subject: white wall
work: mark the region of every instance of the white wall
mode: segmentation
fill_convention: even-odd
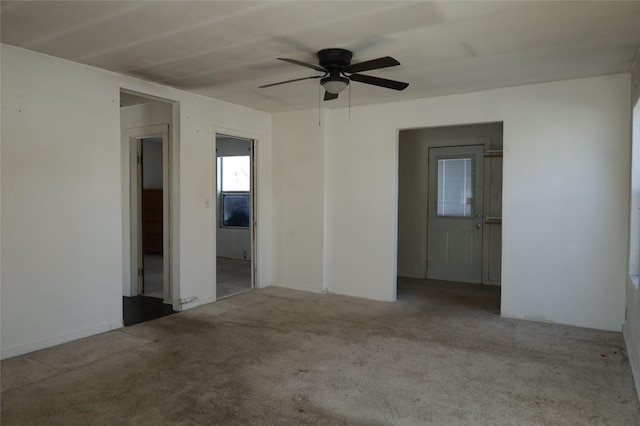
[[[251,154],[251,140],[247,139],[230,138],[228,137],[218,135],[216,138],[216,154],[218,157],[225,156],[246,156]]]
[[[632,169],[633,177],[630,201],[631,205],[630,211],[631,217],[629,267],[629,275],[627,279],[626,294],[626,315],[624,327],[624,336],[630,363],[639,397],[640,397],[640,292],[638,280],[638,269],[640,254],[638,248],[640,244],[640,229],[638,225],[640,217],[640,101],[634,110]]]
[[[324,151],[323,128],[318,125],[318,111],[302,111],[300,112],[275,114],[272,119],[273,137],[273,234],[278,236],[273,241],[273,285],[317,292],[323,291],[324,287],[324,177]]]
[[[2,298],[2,356],[6,357],[64,341],[69,336],[76,338],[119,327],[122,319],[121,295],[120,190],[119,110],[117,90],[110,94],[108,83],[90,68],[75,68],[70,73],[68,64],[3,46],[1,51],[2,117]]]
[[[222,228],[218,227],[217,232],[216,248],[217,246],[216,256],[232,259],[242,259],[251,260],[251,233],[249,229],[240,229]]]
[[[397,271],[398,277],[425,278],[427,267],[427,210],[428,152],[429,145],[425,143],[408,143],[402,140],[404,131],[399,134],[399,151],[398,188]]]
[[[502,312],[505,316],[570,324],[619,331],[624,320],[624,285],[626,278],[629,179],[628,160],[630,143],[629,106],[629,74],[623,74],[519,88],[514,88],[504,102],[505,129],[504,188]]]
[[[211,181],[215,174],[214,127],[253,135],[260,141],[257,148],[260,223],[271,223],[270,115],[264,113],[2,44],[1,82],[2,86],[2,210],[1,214],[2,274],[2,358],[12,356],[119,327],[122,323],[122,295],[123,256],[121,180],[122,176],[120,129],[119,92],[123,88],[178,102],[176,110],[179,120],[173,134],[177,151],[172,154],[179,174],[175,179],[177,211],[172,220],[179,231],[174,255],[178,258],[174,286],[180,300],[197,298],[181,306],[186,309],[215,299],[215,219],[211,196]],[[258,286],[271,283],[271,240],[269,227],[258,229]]]
[[[630,234],[629,275],[626,288],[626,319],[624,327],[624,336],[637,391],[640,398],[640,293],[638,279],[640,264],[640,49],[632,74],[632,105],[634,105],[632,126],[632,142],[631,169],[632,175],[630,197]]]
[[[352,108],[350,123],[346,109],[326,110],[323,137],[313,119],[313,113],[276,117],[273,122],[274,172],[280,165],[288,167],[289,177],[301,177],[307,191],[277,191],[278,205],[294,204],[303,193],[303,200],[321,200],[320,192],[324,192],[324,232],[320,234],[320,220],[314,213],[310,222],[316,232],[299,233],[284,220],[274,220],[274,234],[281,235],[278,244],[286,240],[286,246],[274,250],[274,278],[294,260],[305,264],[316,258],[313,252],[301,257],[300,252],[324,244],[325,285],[331,292],[391,301],[395,298],[398,140],[398,129],[504,121],[502,315],[509,317],[545,321],[619,331],[623,322],[628,222],[629,171],[627,165],[630,139],[629,126],[629,74],[621,74],[500,89],[406,102]],[[303,135],[318,135],[317,148],[301,147]],[[319,160],[310,158],[324,142],[324,170],[318,170]],[[300,156],[308,174],[293,169],[288,160]],[[300,267],[291,276],[301,281],[312,277]],[[315,259],[313,271],[320,269]]]

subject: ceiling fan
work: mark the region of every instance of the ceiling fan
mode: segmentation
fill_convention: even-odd
[[[401,65],[396,59],[388,56],[358,63],[351,65],[352,52],[348,50],[339,48],[330,48],[317,51],[319,65],[310,64],[293,59],[281,58],[276,59],[317,70],[325,74],[289,80],[260,86],[258,88],[264,88],[309,79],[321,79],[320,83],[325,90],[324,101],[338,99],[338,94],[346,88],[352,80],[363,83],[396,90],[403,90],[410,84],[398,81],[360,74],[360,72]]]

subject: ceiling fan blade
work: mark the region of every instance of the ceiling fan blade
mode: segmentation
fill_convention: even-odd
[[[358,74],[353,74],[349,76],[350,80],[382,87],[397,90],[403,90],[410,85],[403,82],[375,77],[366,75]]]
[[[263,88],[280,85],[293,82],[305,80],[310,79],[316,79],[321,77],[323,76],[309,76],[311,77],[306,77],[295,79],[279,82],[265,85],[259,86],[259,88]]]
[[[325,90],[324,101],[333,100],[338,98],[338,94],[333,94],[326,91]]]
[[[398,61],[391,57],[387,56],[379,58],[350,65],[347,66],[342,69],[343,72],[352,73],[356,73],[371,70],[401,65]]]
[[[324,68],[317,65],[310,64],[293,59],[283,58],[276,58],[279,60],[302,66],[316,70],[322,72],[328,72],[328,70]]]

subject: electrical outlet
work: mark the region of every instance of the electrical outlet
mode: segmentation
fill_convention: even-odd
[[[246,259],[247,259],[247,252],[245,249],[243,252],[243,258]]]

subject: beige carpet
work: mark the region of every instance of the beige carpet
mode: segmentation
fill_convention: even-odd
[[[620,333],[505,319],[498,317],[499,288],[401,279],[399,302],[385,303],[332,295],[322,295],[275,288],[249,292],[189,311],[2,362],[2,425],[11,425],[401,425],[640,425],[640,409]]]

